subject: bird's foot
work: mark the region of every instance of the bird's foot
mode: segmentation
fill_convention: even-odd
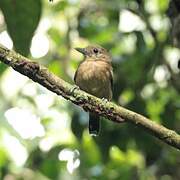
[[[79,86],[75,85],[74,85],[70,91],[70,94],[73,94],[75,90],[80,90]]]

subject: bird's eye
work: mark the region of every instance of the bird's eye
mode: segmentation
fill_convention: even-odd
[[[96,48],[93,49],[94,53],[98,54],[96,53],[98,53],[98,49]]]

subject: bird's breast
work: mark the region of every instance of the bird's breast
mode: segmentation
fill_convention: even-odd
[[[102,81],[102,82],[108,79],[106,78],[109,78],[109,72],[111,65],[109,68],[109,64],[105,63],[107,62],[86,61],[84,62],[83,62],[80,66],[78,70],[80,77],[81,80],[85,81],[89,81],[94,82],[99,81],[97,82]]]
[[[76,78],[75,80],[77,85],[83,90],[92,94],[99,97],[102,95],[100,94],[105,94],[104,90],[105,91],[109,91],[110,85],[111,67],[111,65],[105,62],[101,61],[84,61],[79,67],[77,71]],[[109,92],[108,93],[109,95]]]

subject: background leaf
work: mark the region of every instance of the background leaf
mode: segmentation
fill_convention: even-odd
[[[5,21],[6,21],[7,29],[13,41],[16,51],[22,54],[27,56],[28,55],[32,37],[36,29],[40,19],[42,5],[40,0],[28,0],[24,1],[14,0],[1,0],[0,3],[0,7],[4,15]]]

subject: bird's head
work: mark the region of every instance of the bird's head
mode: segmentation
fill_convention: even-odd
[[[88,46],[84,48],[75,48],[76,50],[84,55],[86,61],[87,60],[99,60],[106,61],[110,62],[111,61],[111,57],[108,51],[104,48],[98,45],[92,45]]]

